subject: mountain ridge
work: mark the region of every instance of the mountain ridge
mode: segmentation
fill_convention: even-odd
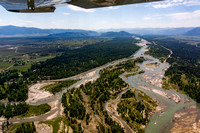
[[[184,35],[189,36],[200,36],[200,27],[197,27],[185,33]]]
[[[124,31],[116,32],[112,32],[114,31],[110,32],[106,32],[101,34],[101,36],[106,37],[130,37],[133,35],[129,33]]]
[[[31,27],[21,27],[9,25],[7,26],[0,26],[0,36],[12,36],[23,35],[27,36],[36,35],[46,35],[55,34],[69,32],[85,32],[85,31],[89,32],[93,32],[93,31],[78,29],[43,29]]]
[[[121,32],[127,32],[130,34],[150,35],[171,35],[180,36],[178,35],[193,36],[200,35],[200,27],[190,27],[172,28],[141,28],[113,29],[97,30],[91,31],[93,30],[72,29],[43,29],[31,27],[22,27],[10,25],[7,26],[0,26],[0,37],[4,37],[9,36],[7,37],[24,36],[59,36],[59,34],[62,35],[63,33],[67,33],[66,34],[70,32],[72,34],[75,32],[79,34],[79,36],[86,36],[81,33],[87,33],[90,37],[91,35],[94,36],[98,35],[105,36],[113,36],[110,34],[115,34],[115,37],[117,37],[121,34],[123,36],[129,36],[128,34],[126,35]],[[113,32],[120,32],[118,33],[111,33]],[[106,34],[104,33],[107,32]],[[56,34],[58,35],[53,35]]]

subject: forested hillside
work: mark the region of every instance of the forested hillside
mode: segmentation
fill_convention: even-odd
[[[200,36],[200,27],[196,27],[198,28],[195,28],[185,33],[184,35],[189,36]]]
[[[110,32],[102,33],[101,36],[106,37],[130,37],[133,35],[127,32],[121,31],[119,32]]]

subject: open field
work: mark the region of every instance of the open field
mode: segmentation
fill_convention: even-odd
[[[53,58],[56,56],[45,56],[47,57],[43,57],[35,59],[31,59],[30,62],[29,62],[22,66],[13,66],[10,70],[16,69],[20,71],[26,71],[30,68],[32,63],[34,63],[42,61],[47,61],[45,60]]]
[[[40,57],[35,59],[25,58],[22,56],[18,56],[17,60],[13,61],[11,61],[12,59],[12,57],[7,59],[6,61],[0,60],[0,72],[1,70],[5,70],[7,69],[12,70],[16,69],[20,71],[27,71],[31,66],[31,64],[36,63],[42,61],[47,61],[45,60],[53,58],[56,56],[50,56]],[[20,63],[23,62],[23,66],[22,64],[17,64],[19,61]]]
[[[64,39],[34,38],[0,38],[0,71],[7,69],[11,70],[16,69],[20,71],[24,71],[28,70],[31,66],[31,64],[42,61],[47,61],[45,60],[53,58],[56,56],[61,54],[61,53],[69,51],[71,49],[76,49],[82,47],[86,45],[94,44],[100,42],[104,42],[112,39],[113,38],[97,37],[99,38],[93,37],[88,37],[84,38],[72,38]]]
[[[200,37],[198,36],[172,36],[168,37],[169,36],[165,37],[158,37],[154,39],[158,40],[162,40],[169,39],[180,41],[179,42],[191,45],[196,45],[197,46],[198,45],[199,47],[200,41]]]

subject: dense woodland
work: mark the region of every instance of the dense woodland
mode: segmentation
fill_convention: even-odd
[[[165,76],[169,77],[169,81],[174,89],[179,89],[184,92],[192,98],[196,100],[198,102],[200,102],[200,48],[193,45],[190,45],[186,43],[180,42],[180,41],[173,38],[160,39],[156,39],[153,37],[146,37],[146,39],[154,41],[158,44],[162,45],[172,50],[173,52],[172,57],[166,61],[170,63],[171,67],[165,72]]]
[[[131,38],[116,38],[114,39],[109,41],[96,43],[95,45],[90,45],[77,49],[67,51],[63,54],[62,55],[38,64],[32,65],[31,69],[27,72],[23,73],[24,77],[28,77],[31,79],[29,80],[48,79],[50,76],[50,79],[56,79],[69,77],[91,69],[95,67],[97,67],[112,61],[115,60],[129,56],[139,49],[139,46],[136,45],[136,40],[135,40]]]
[[[29,123],[23,123],[18,127],[17,128],[15,132],[16,133],[35,133],[36,132],[36,128],[33,122]]]
[[[16,70],[11,70],[7,71],[0,73],[0,101],[1,99],[5,99],[7,98],[9,102],[14,101],[25,101],[27,99],[28,95],[28,83],[27,79],[24,78],[20,76],[18,71]]]
[[[133,130],[135,132],[141,133],[144,132],[145,128],[145,127],[148,123],[150,118],[150,114],[154,111],[155,111],[155,107],[157,106],[156,102],[155,102],[148,96],[140,91],[136,91],[133,89],[129,90],[126,93],[122,95],[122,99],[121,100],[118,104],[117,112],[118,110],[118,112],[121,116]],[[135,93],[137,93],[137,98],[136,100]],[[140,100],[137,100],[138,99]]]
[[[134,43],[138,42],[132,38],[118,38],[108,41],[102,41],[92,45],[88,45],[84,47],[76,49],[66,49],[65,52],[61,55],[43,62],[37,63],[31,66],[31,69],[25,72],[20,72],[16,70],[11,70],[0,73],[0,99],[8,99],[9,102],[14,101],[25,101],[28,96],[28,85],[29,85],[35,82],[40,81],[44,79],[56,79],[69,77],[102,65],[115,60],[122,58],[127,57],[131,55],[140,48]],[[52,93],[55,93],[61,89],[58,89],[52,90]]]
[[[147,54],[159,59],[162,63],[166,58],[167,58],[170,53],[170,51],[164,48],[158,44],[155,44],[153,43],[149,45],[149,50],[144,54]]]
[[[8,119],[13,117],[16,116],[21,115],[27,112],[28,110],[28,105],[25,103],[18,103],[20,104],[15,105],[17,104],[10,105],[12,104],[8,104],[5,106],[4,104],[0,104],[0,117],[3,116]]]
[[[101,70],[100,74],[100,78],[99,78],[93,83],[90,82],[84,85],[81,85],[80,88],[72,89],[63,95],[62,100],[63,105],[65,114],[68,120],[71,122],[70,125],[75,131],[79,132],[83,130],[79,130],[78,126],[80,123],[76,120],[81,120],[81,121],[86,123],[86,125],[90,125],[90,120],[95,116],[93,115],[97,115],[101,120],[97,126],[98,131],[101,132],[124,132],[120,125],[116,122],[112,120],[108,114],[104,109],[104,104],[109,100],[116,97],[121,91],[128,87],[128,84],[123,81],[119,76],[121,74],[125,72],[133,72],[138,70],[137,65],[136,64],[144,61],[144,58],[138,58],[138,59],[125,62],[118,64],[119,65],[109,67],[102,70]],[[86,96],[88,100],[83,100]]]

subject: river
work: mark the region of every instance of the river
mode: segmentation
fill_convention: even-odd
[[[139,63],[140,69],[145,71],[145,73],[138,75],[132,76],[127,79],[123,78],[125,82],[129,83],[130,86],[142,91],[153,99],[157,101],[159,106],[164,107],[164,109],[162,109],[151,116],[150,121],[147,126],[145,130],[146,133],[154,133],[169,132],[169,131],[173,124],[172,119],[175,113],[180,110],[190,105],[194,105],[196,104],[192,99],[185,95],[171,90],[166,90],[160,87],[147,83],[150,81],[143,79],[142,81],[142,76],[144,75],[150,77],[151,80],[157,78],[157,80],[161,80],[164,74],[166,69],[170,67],[170,66],[167,62],[162,63],[157,59],[151,56],[145,55],[144,54],[144,53],[148,47],[149,46],[143,46],[135,55],[133,58],[142,57],[149,60],[142,62],[144,63],[140,64]],[[148,70],[146,70],[146,64],[152,63],[158,62],[159,66],[152,71]],[[172,101],[173,97],[174,97],[178,98],[177,103],[173,100]]]
[[[141,64],[139,64],[140,70],[144,70],[146,72],[145,73],[133,76],[131,76],[127,78],[124,77],[125,73],[120,76],[123,80],[129,84],[130,85],[129,89],[133,87],[139,90],[140,90],[153,99],[157,101],[159,106],[163,108],[161,110],[156,112],[151,116],[150,121],[147,126],[144,132],[151,133],[169,132],[169,131],[173,124],[172,119],[175,113],[180,110],[190,105],[194,105],[196,104],[192,99],[185,95],[174,91],[162,89],[162,88],[155,85],[151,85],[153,84],[148,81],[160,81],[162,78],[166,69],[170,67],[170,66],[167,62],[162,63],[157,59],[151,56],[145,55],[145,50],[146,52],[148,48],[147,44],[148,42],[142,39],[140,43],[138,45],[142,46],[141,47],[131,58],[126,58],[112,62],[100,67],[91,70],[96,72],[91,76],[85,77],[78,81],[78,82],[67,88],[61,92],[52,97],[46,99],[42,101],[34,103],[30,103],[28,104],[34,105],[38,105],[55,101],[57,101],[61,102],[61,98],[63,94],[67,92],[67,90],[71,89],[79,85],[85,81],[88,80],[92,79],[95,77],[100,76],[99,74],[100,70],[101,70],[107,67],[117,64],[121,62],[140,57],[145,57],[143,58],[148,59]],[[146,64],[149,63],[154,63],[156,62],[160,65],[153,70],[147,70]],[[21,120],[23,121],[17,120],[10,120],[13,122],[25,122],[37,120],[44,120],[45,119],[40,119],[40,116],[37,116],[38,119],[34,117],[33,119],[29,118]],[[70,79],[76,79],[80,77],[81,76],[74,76],[74,77]],[[151,79],[144,79],[144,75],[145,76]],[[177,98],[174,101],[173,98]],[[48,117],[47,115],[45,118]]]

